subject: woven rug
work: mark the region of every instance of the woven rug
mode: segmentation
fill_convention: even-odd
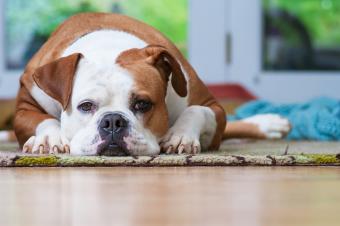
[[[340,166],[340,142],[309,142],[307,141],[293,142],[281,140],[277,141],[232,140],[223,143],[219,151],[204,152],[198,155],[161,155],[150,157],[116,157],[94,156],[47,155],[38,155],[24,154],[19,151],[16,143],[0,143],[0,167],[67,167],[90,166],[106,167],[113,166],[209,166],[298,166],[315,165]]]

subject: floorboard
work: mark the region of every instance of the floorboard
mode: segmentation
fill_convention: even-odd
[[[339,225],[340,219],[340,167],[167,167],[161,168],[115,167],[113,168],[1,168],[0,173],[0,225],[33,225],[37,226],[69,225],[94,226],[117,225],[121,226],[128,225],[148,226],[159,225],[238,225],[268,225],[272,226],[281,225]]]

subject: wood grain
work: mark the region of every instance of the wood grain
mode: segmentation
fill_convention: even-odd
[[[231,167],[140,168],[116,167],[118,168],[8,168],[0,170],[0,226],[11,225],[50,225],[96,225],[100,226],[111,225],[136,225],[140,226],[165,225],[260,225],[300,225],[339,225],[340,219],[340,168],[332,167]]]

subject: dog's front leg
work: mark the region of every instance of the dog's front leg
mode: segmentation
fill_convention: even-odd
[[[23,144],[23,152],[39,154],[50,153],[56,154],[57,153],[69,153],[69,142],[67,138],[62,135],[60,128],[60,122],[48,115],[38,112],[29,111],[25,111],[21,114],[21,112],[17,113],[15,120],[15,130],[18,138]],[[34,123],[30,116],[36,116],[35,120],[39,119],[37,116],[41,116],[41,121],[37,122],[34,128]]]
[[[70,145],[68,139],[62,135],[60,127],[60,122],[55,119],[46,119],[37,126],[35,135],[30,137],[25,143],[23,147],[23,152],[33,153],[40,154],[49,153],[53,154],[62,153],[70,153]]]
[[[20,145],[22,147],[24,152],[31,153],[56,153],[69,152],[69,142],[62,134],[60,128],[60,122],[52,116],[43,111],[36,102],[32,99],[27,90],[23,87],[21,87],[20,92],[21,95],[17,98],[17,111],[14,120],[14,129]]]
[[[195,154],[200,152],[201,148],[204,149],[208,148],[215,134],[216,129],[217,125],[216,121],[215,114],[211,108],[203,106],[190,106],[182,113],[174,124],[169,130],[165,136],[161,139],[160,144],[162,151],[168,153],[176,153],[180,154],[182,153]]]

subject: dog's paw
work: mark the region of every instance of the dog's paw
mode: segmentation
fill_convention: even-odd
[[[168,154],[176,153],[180,154],[184,153],[189,154],[196,154],[200,152],[201,150],[200,142],[198,137],[192,134],[178,131],[179,132],[170,131],[161,139],[160,144],[160,146],[162,151]]]
[[[23,153],[44,154],[51,154],[66,153],[70,153],[70,145],[68,139],[63,136],[59,133],[52,133],[48,134],[44,134],[30,137],[26,142],[23,147]]]
[[[268,139],[280,139],[286,136],[289,132],[291,128],[291,126],[288,119],[282,117],[276,114],[260,114],[241,120],[244,122],[255,124],[259,129],[261,133],[263,133],[264,137]]]

